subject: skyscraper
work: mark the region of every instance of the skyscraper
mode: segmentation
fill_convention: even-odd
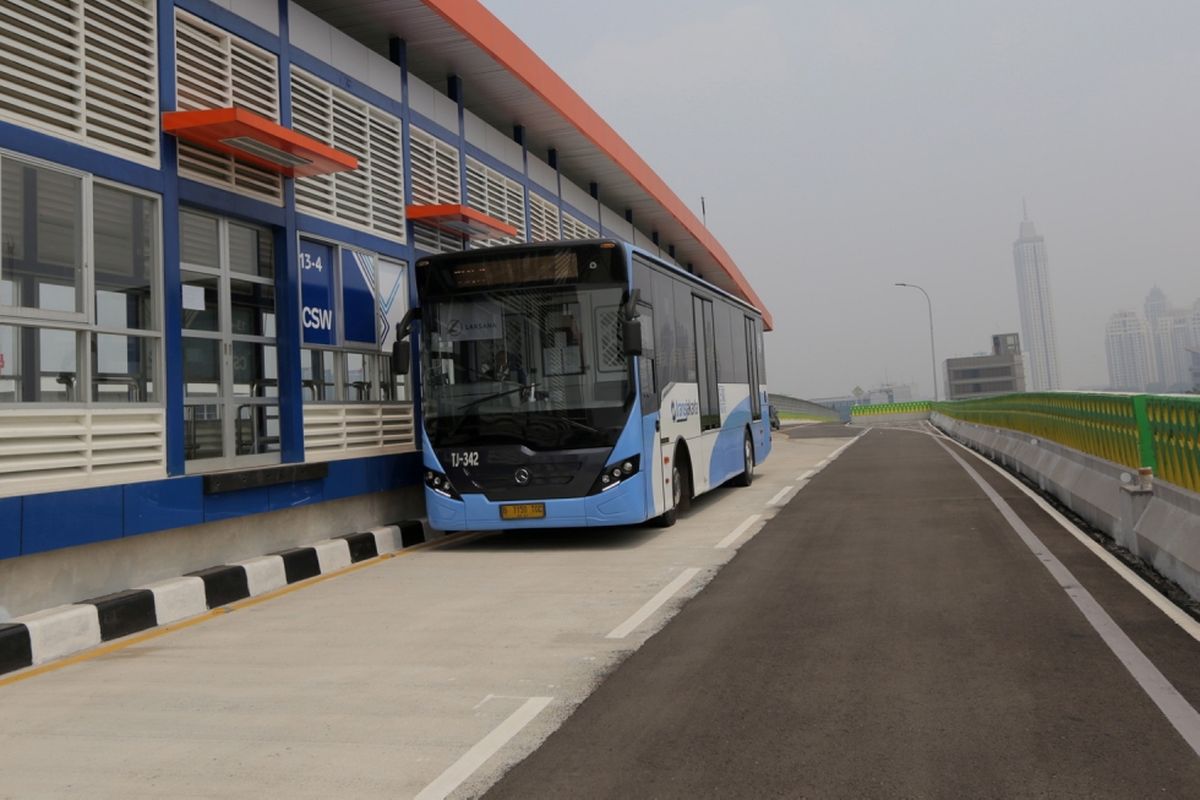
[[[1157,380],[1154,370],[1150,329],[1148,323],[1132,311],[1120,311],[1111,316],[1105,328],[1105,342],[1110,388],[1117,391],[1141,392]]]
[[[1162,290],[1156,285],[1147,295],[1144,306],[1145,314],[1150,333],[1155,374],[1151,379],[1149,388],[1154,391],[1177,391],[1189,389],[1193,386],[1190,370],[1192,356],[1189,349],[1196,346],[1194,312],[1173,308]]]
[[[1060,383],[1056,335],[1044,240],[1036,231],[1026,212],[1020,225],[1019,236],[1014,245],[1014,258],[1023,341],[1025,348],[1026,380],[1031,391],[1059,389]]]

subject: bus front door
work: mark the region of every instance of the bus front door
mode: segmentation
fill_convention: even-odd
[[[660,410],[660,402],[657,367],[655,354],[653,308],[647,303],[638,303],[638,315],[642,329],[642,353],[638,358],[638,373],[643,424],[643,447],[647,460],[648,473],[647,477],[650,489],[647,502],[651,504],[651,517],[663,513],[671,508],[671,490],[667,481],[671,470],[663,464],[664,455],[670,456],[670,452],[664,453],[661,418],[653,413]]]

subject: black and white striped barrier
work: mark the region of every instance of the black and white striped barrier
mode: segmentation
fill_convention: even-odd
[[[29,614],[0,624],[0,674],[49,662],[133,633],[185,619],[234,602],[274,591],[287,585],[346,568],[353,564],[426,541],[421,521],[405,521],[359,533],[354,533],[232,564],[211,567],[178,577],[80,602]]]

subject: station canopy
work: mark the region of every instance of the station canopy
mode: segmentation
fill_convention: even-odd
[[[673,245],[678,263],[692,263],[696,273],[709,282],[741,298],[762,311],[768,328],[772,327],[771,315],[729,254],[687,206],[647,164],[575,91],[496,17],[474,0],[300,0],[299,4],[378,53],[387,53],[389,38],[397,37],[405,40],[409,72],[436,86],[453,74],[463,81],[470,111],[503,132],[522,125],[530,152],[543,153],[555,149],[561,174],[584,188],[595,181],[603,204],[619,214],[631,208],[637,229],[658,233],[661,248]]]

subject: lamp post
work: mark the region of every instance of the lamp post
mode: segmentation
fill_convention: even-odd
[[[913,288],[918,290],[924,295],[927,302],[929,321],[931,360],[934,395],[934,401],[938,402],[938,380],[936,364],[936,357],[934,343],[934,334],[932,308],[931,300],[927,292],[921,286],[913,284],[901,282],[893,284],[898,287]]]

